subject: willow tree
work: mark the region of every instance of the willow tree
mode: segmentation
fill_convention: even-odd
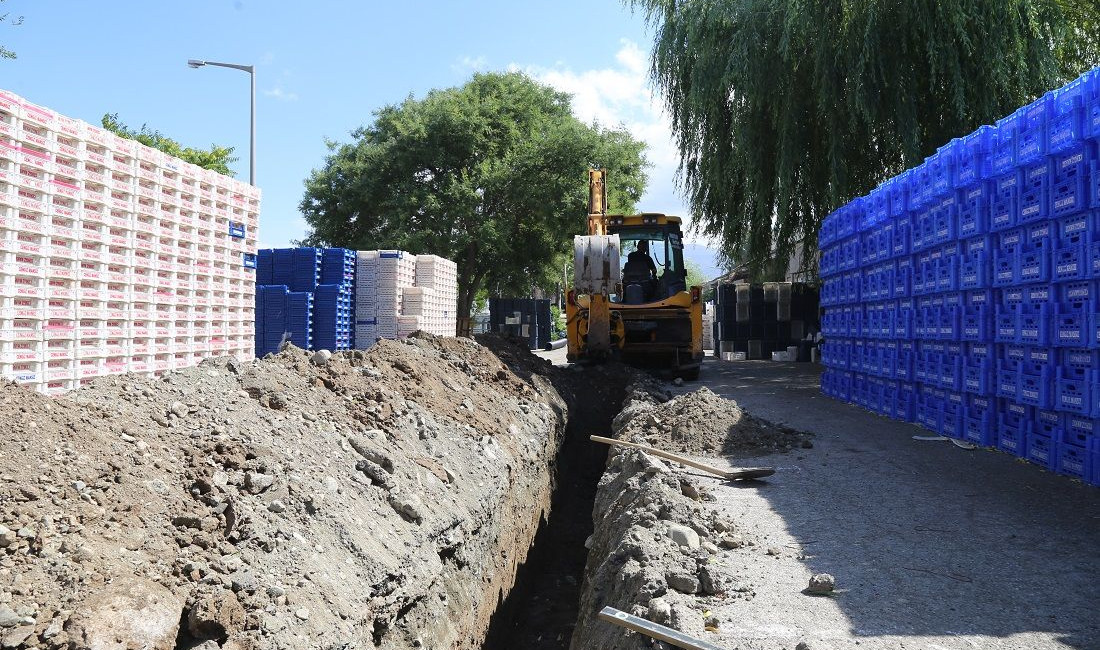
[[[644,12],[655,33],[651,72],[668,108],[681,156],[679,181],[705,234],[721,239],[727,260],[748,263],[756,276],[776,273],[802,241],[812,250],[824,214],[916,163],[945,143],[994,120],[1097,63],[1099,0],[786,0],[628,0]]]

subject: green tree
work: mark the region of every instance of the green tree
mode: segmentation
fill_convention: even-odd
[[[527,292],[531,286],[552,282],[561,272],[552,262],[572,249],[572,236],[586,233],[587,169],[599,165],[609,171],[609,204],[612,209],[631,212],[645,185],[643,145],[624,130],[584,124],[571,115],[571,98],[518,73],[478,74],[461,87],[430,91],[423,99],[410,98],[375,112],[374,122],[351,133],[355,141],[347,144],[328,143],[331,152],[322,168],[311,172],[300,208],[311,228],[309,243],[364,249],[383,248],[441,255],[457,261],[459,281],[458,314],[468,316],[475,297],[483,286],[501,294]]]
[[[701,286],[708,280],[703,275],[702,267],[694,261],[685,259],[684,264],[686,276],[686,284],[689,288],[695,286]]]
[[[178,142],[165,136],[158,131],[149,129],[145,124],[136,132],[120,122],[117,112],[103,115],[101,123],[104,128],[122,137],[135,140],[145,145],[206,169],[212,170],[227,176],[234,176],[229,164],[238,160],[232,155],[234,147],[224,147],[214,144],[207,150],[185,147]]]
[[[795,0],[627,0],[644,12],[655,33],[651,72],[669,110],[681,157],[679,180],[705,233],[723,240],[726,258],[747,262],[757,277],[777,274],[802,239],[814,250],[819,223],[828,212],[891,176],[917,164],[943,144],[1001,116],[1098,63],[1098,0],[828,0],[820,3]]]
[[[10,13],[6,12],[4,13],[0,13],[0,24],[7,22],[12,26],[18,26],[24,21],[22,16],[12,18]],[[0,45],[0,59],[13,59],[17,58],[16,53]],[[0,0],[0,4],[1,4],[7,0]]]

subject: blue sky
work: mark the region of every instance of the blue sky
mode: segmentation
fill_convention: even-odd
[[[326,138],[348,142],[350,131],[370,121],[374,110],[433,88],[460,85],[475,71],[518,69],[575,95],[575,112],[583,119],[623,125],[650,144],[650,186],[639,209],[687,215],[672,182],[677,161],[666,121],[646,78],[651,37],[642,17],[616,0],[501,1],[409,0],[405,2],[248,0],[133,1],[91,2],[84,0],[5,0],[0,11],[25,18],[19,27],[0,23],[0,43],[18,54],[16,61],[0,61],[0,87],[70,116],[97,124],[104,113],[115,112],[131,128],[146,124],[188,145],[206,146],[212,143],[234,146],[240,158],[234,166],[238,179],[248,179],[248,78],[245,72],[216,68],[189,69],[187,58],[257,65],[257,183],[263,191],[260,237],[261,246],[281,246],[303,235],[306,227],[297,209],[309,171],[323,164]]]

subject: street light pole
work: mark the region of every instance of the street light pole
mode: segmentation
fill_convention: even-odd
[[[255,170],[256,166],[255,157],[256,111],[256,97],[255,74],[254,66],[198,60],[188,60],[188,67],[197,68],[205,66],[225,67],[244,71],[250,74],[250,153],[249,157],[250,171],[250,185],[255,186]]]

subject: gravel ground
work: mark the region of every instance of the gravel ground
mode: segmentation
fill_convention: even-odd
[[[751,464],[775,464],[776,476],[757,483],[731,484],[697,475],[699,487],[713,491],[717,513],[754,537],[757,544],[723,552],[720,561],[753,587],[753,598],[732,600],[711,608],[723,623],[708,640],[743,650],[793,648],[802,641],[809,648],[1055,649],[1100,647],[1100,491],[991,450],[963,451],[946,442],[914,441],[911,436],[928,434],[915,426],[889,420],[821,396],[816,384],[820,366],[763,362],[719,362],[708,359],[699,382],[672,390],[689,391],[701,384],[736,402],[751,415],[814,434],[814,449],[751,459]],[[811,575],[822,571],[835,575],[837,591],[830,597],[804,595]],[[736,457],[713,461],[741,465]]]

